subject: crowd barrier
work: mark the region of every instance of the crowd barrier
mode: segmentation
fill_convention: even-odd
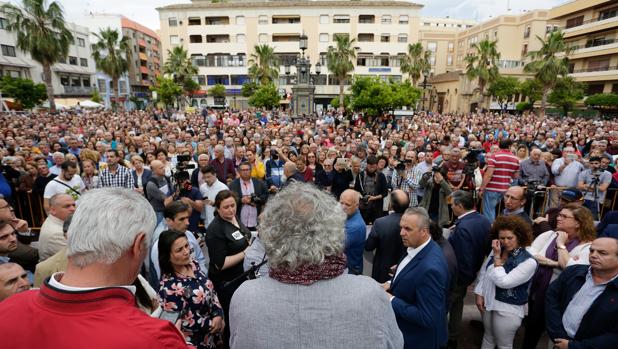
[[[34,231],[38,232],[40,229],[47,216],[43,204],[43,198],[41,194],[29,192],[17,191],[13,197],[13,205],[16,217],[26,220],[30,228]]]

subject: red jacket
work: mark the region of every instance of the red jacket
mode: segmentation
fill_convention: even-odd
[[[32,290],[15,295],[0,303],[0,333],[12,335],[3,335],[1,347],[15,349],[25,348],[50,349],[84,349],[110,348],[119,349],[152,348],[188,348],[181,334],[170,322],[149,317],[136,306],[135,296],[128,290],[117,286],[93,291],[69,292],[56,289],[44,282],[40,290]]]

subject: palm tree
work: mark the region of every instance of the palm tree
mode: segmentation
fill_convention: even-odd
[[[8,22],[6,29],[17,34],[17,47],[23,51],[29,53],[34,60],[40,63],[43,69],[43,77],[51,111],[55,111],[56,107],[54,99],[54,92],[52,82],[52,65],[68,55],[69,46],[73,41],[73,35],[66,27],[62,7],[55,0],[48,5],[46,0],[22,0],[21,6],[5,4],[0,7],[0,11],[4,13]]]
[[[267,85],[275,80],[279,74],[279,62],[274,52],[274,48],[266,44],[254,45],[254,53],[250,55],[249,64],[251,65],[248,71],[249,75],[253,81],[259,82],[262,85]]]
[[[98,41],[92,45],[92,55],[96,65],[96,68],[111,77],[112,81],[112,88],[114,92],[114,96],[113,109],[116,110],[118,99],[119,101],[119,89],[118,82],[121,76],[128,71],[129,67],[128,60],[130,56],[129,38],[124,36],[121,39],[119,32],[108,27],[107,29],[102,29],[98,34],[94,34]]]
[[[497,65],[500,55],[496,47],[497,41],[491,41],[486,39],[472,45],[476,52],[477,53],[466,56],[465,60],[467,64],[466,70],[466,74],[470,79],[474,79],[478,78],[478,84],[480,92],[480,105],[483,105],[485,87],[489,84],[496,80],[499,75],[499,70]]]
[[[186,94],[186,97],[189,98],[189,95],[197,89],[197,84],[191,78],[198,73],[197,67],[193,65],[193,63],[186,50],[181,46],[175,46],[172,50],[168,50],[168,58],[163,67],[163,72],[172,76],[174,82],[182,87]],[[180,103],[179,99],[178,103]]]
[[[416,86],[418,80],[423,72],[428,71],[430,67],[430,58],[431,52],[427,51],[423,52],[423,48],[421,42],[417,43],[408,45],[408,52],[402,60],[401,65],[401,72],[409,74],[409,77],[412,81],[413,86]]]
[[[550,92],[555,86],[559,76],[566,76],[568,73],[568,60],[567,56],[570,51],[565,43],[562,32],[556,31],[550,33],[546,40],[538,36],[536,37],[541,43],[541,50],[529,52],[527,56],[533,60],[524,66],[524,71],[528,73],[534,73],[536,79],[542,84],[542,92],[540,113],[544,116],[548,96]],[[561,58],[556,55],[561,52],[564,52],[564,56]]]
[[[356,39],[350,39],[348,35],[335,35],[336,47],[330,46],[326,55],[328,71],[335,75],[339,82],[339,104],[340,108],[344,109],[344,84],[348,74],[354,70],[353,59],[356,59],[356,49],[353,45]]]

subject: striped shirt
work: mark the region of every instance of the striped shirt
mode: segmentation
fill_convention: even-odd
[[[518,158],[508,150],[501,149],[492,156],[487,156],[487,168],[494,168],[492,176],[486,187],[486,191],[499,192],[503,192],[507,191],[516,174],[518,173],[520,167]]]

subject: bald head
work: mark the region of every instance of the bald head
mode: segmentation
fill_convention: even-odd
[[[510,211],[514,211],[519,209],[519,208],[523,207],[526,201],[525,196],[525,191],[523,187],[519,186],[511,186],[506,192],[504,196],[505,207]]]
[[[589,262],[593,272],[597,276],[604,276],[609,279],[618,274],[618,239],[611,237],[602,237],[596,239],[592,242],[590,247]]]
[[[355,214],[359,206],[360,197],[360,193],[352,189],[346,189],[341,195],[339,201],[342,208],[347,215],[349,217]]]
[[[409,199],[408,194],[401,190],[394,190],[391,194],[391,199],[390,204],[391,208],[395,213],[399,213],[403,214],[405,211],[409,206]]]
[[[295,174],[298,171],[297,168],[296,164],[293,162],[289,161],[284,164],[284,173],[287,178],[289,178]]]
[[[30,283],[28,280],[26,271],[19,265],[15,263],[5,263],[0,265],[0,301],[1,301],[17,293],[30,289]]]

